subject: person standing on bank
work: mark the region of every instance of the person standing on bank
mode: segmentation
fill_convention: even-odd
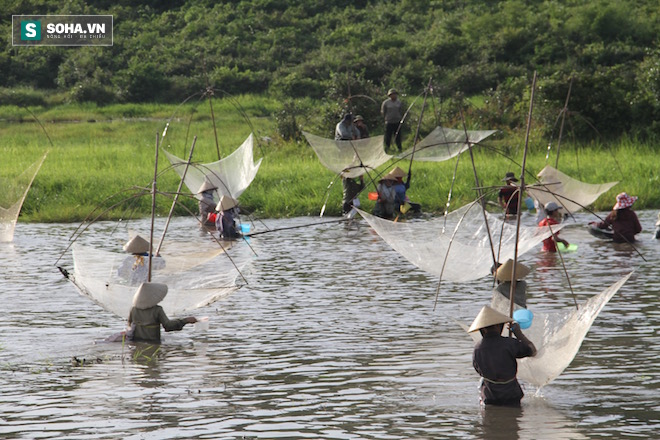
[[[361,115],[357,115],[354,119],[354,125],[356,129],[357,129],[359,134],[358,138],[360,139],[364,139],[369,137],[369,131],[364,121],[364,119]]]
[[[468,330],[469,334],[479,330],[483,338],[475,345],[473,356],[473,366],[482,379],[480,386],[481,402],[486,405],[519,406],[524,394],[520,385],[517,380],[517,359],[536,355],[537,350],[533,343],[523,334],[518,323],[488,306],[484,306]],[[506,337],[501,335],[505,323],[509,323],[509,327],[516,338]]]
[[[388,96],[389,98],[383,101],[381,107],[381,113],[384,118],[385,126],[384,143],[387,151],[390,147],[393,136],[395,140],[399,153],[402,151],[400,126],[403,116],[403,103],[398,98],[398,93],[396,89],[392,88],[388,90]]]

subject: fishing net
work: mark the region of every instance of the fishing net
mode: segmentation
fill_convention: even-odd
[[[32,164],[14,179],[0,179],[0,183],[2,190],[0,193],[0,242],[12,242],[16,223],[21,209],[32,183],[44,161],[47,154],[44,154],[41,159]]]
[[[239,272],[249,261],[250,257],[245,253],[233,256],[231,262],[222,249],[199,250],[184,243],[165,245],[161,253],[162,258],[154,258],[151,282],[168,284],[168,294],[160,304],[168,314],[177,315],[212,303],[240,288],[236,282]],[[75,243],[72,247],[73,252],[74,272],[70,278],[83,295],[88,297],[105,309],[123,318],[127,318],[132,306],[132,299],[141,282],[147,281],[148,261],[146,257],[136,257],[130,254],[107,251]]]
[[[564,207],[565,212],[572,213],[592,204],[601,195],[619,182],[612,182],[600,184],[590,184],[579,181],[572,178],[550,166],[546,166],[538,175],[540,181],[542,185],[530,185],[526,187],[526,192],[544,206],[551,201]]]
[[[445,161],[458,155],[467,150],[470,145],[476,144],[496,132],[496,130],[466,131],[446,128],[438,126],[414,147],[414,157],[413,154],[413,148],[407,150],[397,156],[399,158],[408,158],[413,157],[413,160],[424,161],[434,161],[436,162]]]
[[[537,349],[536,356],[518,360],[518,377],[540,388],[558,377],[572,362],[592,324],[600,312],[633,273],[630,273],[600,293],[579,305],[579,309],[570,308],[552,313],[544,313],[535,311],[531,327],[522,331],[533,343]],[[509,300],[501,295],[497,295],[491,302],[491,307],[509,316]],[[480,332],[474,332],[470,334],[476,342],[481,338]]]
[[[455,210],[444,217],[419,221],[395,222],[377,217],[358,210],[361,215],[386,243],[416,266],[445,280],[456,282],[475,280],[490,274],[490,269],[494,262],[488,232],[490,230],[496,260],[502,262],[514,257],[516,238],[516,225],[499,220],[495,215],[487,213],[488,230],[480,204],[472,203]],[[521,226],[519,232],[518,255],[522,255],[551,235],[548,227],[529,227]],[[553,231],[561,229],[563,225],[555,225]]]
[[[191,163],[186,172],[187,161],[179,158],[165,150],[165,154],[180,177],[185,173],[184,183],[190,192],[195,194],[198,199],[202,196],[197,193],[204,182],[208,180],[218,188],[214,195],[216,204],[223,194],[237,199],[241,195],[254,179],[261,163],[261,158],[254,164],[253,153],[253,137],[251,133],[240,147],[228,156],[218,161],[204,164],[196,163]]]
[[[314,150],[323,165],[335,174],[339,174],[346,170],[343,176],[350,178],[358,177],[370,171],[375,169],[392,158],[384,151],[383,136],[378,136],[355,140],[334,140],[323,138],[306,132],[302,132]]]

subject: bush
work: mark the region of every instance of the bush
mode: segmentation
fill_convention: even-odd
[[[0,95],[3,105],[15,105],[20,107],[37,106],[42,106],[46,104],[47,98],[47,92],[26,87],[20,87],[11,89],[5,88],[0,88]]]

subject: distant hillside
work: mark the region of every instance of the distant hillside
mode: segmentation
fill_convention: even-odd
[[[293,106],[297,98],[324,100],[340,107],[349,95],[364,95],[380,103],[389,87],[395,87],[411,97],[419,96],[431,77],[434,95],[446,103],[445,117],[456,119],[464,97],[478,96],[480,105],[472,109],[473,115],[491,126],[514,126],[524,123],[525,97],[535,70],[539,73],[539,94],[548,114],[541,115],[544,124],[552,126],[565,101],[572,77],[570,105],[575,133],[593,135],[594,126],[601,134],[610,136],[625,132],[640,136],[660,135],[660,9],[656,0],[574,0],[570,1],[416,0],[339,0],[328,2],[305,0],[244,0],[221,2],[206,0],[74,0],[63,2],[39,0],[4,0],[0,37],[5,48],[0,57],[0,95],[6,104],[41,105],[51,100],[94,101],[101,104],[116,102],[178,102],[209,85],[231,94],[268,93]],[[112,14],[114,18],[114,47],[11,47],[11,14]]]

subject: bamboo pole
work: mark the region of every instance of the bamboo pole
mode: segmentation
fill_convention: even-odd
[[[187,161],[179,183],[179,185],[173,200],[170,210],[168,214],[167,220],[155,254],[157,257],[160,253],[161,248],[167,231],[175,208],[178,201],[178,197],[181,192],[188,169],[191,163],[196,142],[198,136],[194,136],[189,155],[188,161]],[[204,222],[205,218],[201,220]]]
[[[516,268],[518,257],[518,245],[521,220],[521,206],[522,194],[525,188],[525,171],[528,148],[529,148],[529,137],[531,128],[533,108],[537,76],[537,72],[535,70],[533,77],[531,89],[530,100],[525,140],[521,170],[520,185],[517,193],[518,201],[518,205],[516,223],[516,234],[511,282],[510,292],[509,315],[511,317],[513,316],[514,304],[514,296],[516,289]]]
[[[156,137],[155,164],[154,167],[154,176],[151,187],[152,200],[151,211],[150,236],[149,244],[148,267],[148,272],[147,281],[151,283],[152,271],[153,243],[155,215],[157,183],[158,164],[159,142],[159,136],[157,132]]]

